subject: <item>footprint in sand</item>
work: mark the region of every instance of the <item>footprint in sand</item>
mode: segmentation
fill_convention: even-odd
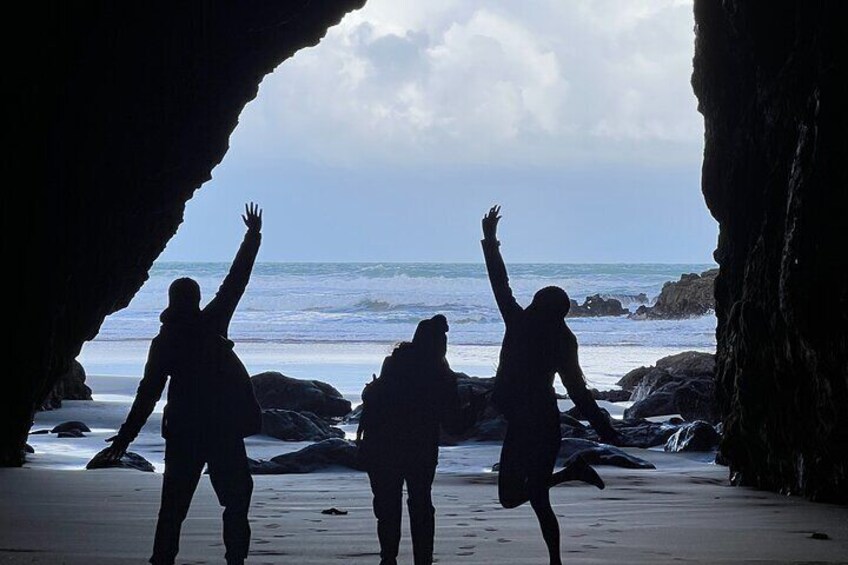
[[[258,545],[262,545],[270,543],[270,540],[260,539],[258,540],[253,541],[253,543]]]
[[[269,529],[276,529],[280,527],[280,524],[272,523],[273,524],[268,524],[264,526],[264,528]]]
[[[496,541],[499,543],[509,543],[513,541],[511,539],[503,538],[498,538]]]
[[[469,538],[476,538],[477,536],[477,534],[473,533],[467,533],[462,535],[462,537]]]
[[[459,551],[454,554],[457,556],[470,556],[474,555],[474,552],[472,551]]]
[[[498,531],[497,528],[493,527],[487,527],[483,529],[488,532],[494,532]]]

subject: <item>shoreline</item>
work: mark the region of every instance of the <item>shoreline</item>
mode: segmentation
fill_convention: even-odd
[[[683,455],[628,448],[628,452],[653,461],[657,470],[633,470],[610,467],[596,468],[608,484],[603,492],[583,484],[567,484],[552,489],[552,501],[562,529],[562,556],[568,563],[728,563],[751,562],[786,563],[800,562],[845,563],[848,549],[848,509],[727,484],[727,468],[695,462]],[[25,468],[0,470],[0,560],[4,563],[124,564],[145,562],[150,552],[162,475],[115,469],[79,472]],[[367,477],[361,473],[331,471],[306,475],[254,476],[255,488],[251,509],[252,543],[248,563],[374,563],[379,559]],[[529,505],[506,511],[497,504],[496,474],[489,473],[437,475],[433,490],[436,509],[436,557],[439,563],[499,563],[520,565],[545,562],[544,546]],[[179,563],[223,562],[220,511],[207,477],[202,478],[183,532]],[[412,562],[408,523],[405,517],[400,562]],[[349,512],[344,516],[325,516],[319,512],[332,506]],[[811,539],[813,533],[826,533],[828,540]]]

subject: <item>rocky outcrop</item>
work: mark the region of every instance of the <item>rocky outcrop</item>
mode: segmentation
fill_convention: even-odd
[[[699,274],[693,273],[681,275],[680,280],[675,282],[670,281],[665,283],[654,305],[650,306],[644,305],[640,306],[630,317],[634,319],[676,319],[700,316],[704,315],[715,309],[714,288],[716,278],[718,274],[718,269],[712,269]]]
[[[846,138],[848,87],[844,30],[848,7],[844,2],[807,3],[784,0],[765,2],[695,0],[696,48],[692,81],[706,125],[702,185],[705,200],[720,229],[715,258],[721,268],[716,283],[718,397],[725,429],[720,452],[729,464],[732,482],[790,493],[802,493],[814,499],[848,503],[848,279],[848,257],[845,234],[848,215],[848,145]]]
[[[559,465],[564,465],[574,458],[580,456],[588,465],[605,465],[636,469],[654,469],[655,465],[645,460],[631,455],[616,447],[584,439],[564,438],[561,442],[557,458]]]
[[[62,400],[92,400],[91,390],[85,383],[86,377],[85,370],[79,362],[74,360],[71,365],[70,369],[60,376],[56,384],[47,397],[40,406],[40,410],[52,410],[62,407]]]
[[[612,298],[605,298],[597,294],[585,298],[583,304],[579,304],[576,300],[570,299],[570,308],[568,314],[568,318],[585,317],[593,317],[620,316],[629,314],[629,310],[624,308],[619,300]]]
[[[298,451],[277,456],[268,461],[249,460],[250,467],[253,474],[291,474],[308,473],[332,467],[343,467],[360,471],[365,470],[358,454],[356,443],[342,439],[328,439],[303,448]]]
[[[80,421],[69,421],[57,425],[53,427],[50,431],[50,433],[59,433],[77,431],[81,433],[84,432],[91,432],[90,428],[84,423]]]
[[[644,418],[678,413],[687,421],[702,420],[717,422],[719,418],[715,392],[715,359],[713,354],[689,351],[659,359],[655,366],[635,369],[622,377],[617,383],[622,389],[631,391],[630,400],[635,403],[625,411],[625,418]]]
[[[315,380],[304,380],[288,377],[278,372],[268,372],[254,375],[251,379],[255,395],[262,409],[279,409],[300,412],[310,412],[321,417],[343,417],[351,412],[351,403],[342,396],[340,392],[327,383]]]
[[[18,465],[33,415],[80,352],[82,344],[96,335],[105,316],[126,306],[147,278],[148,271],[182,221],[185,204],[223,158],[243,107],[256,96],[262,78],[301,48],[315,45],[348,12],[364,5],[364,0],[326,0],[265,2],[210,2],[25,4],[16,13],[17,51],[27,57],[14,57],[5,71],[9,112],[5,125],[9,139],[15,139],[15,158],[9,161],[8,177],[27,180],[4,193],[4,210],[39,211],[27,217],[25,230],[15,222],[4,222],[4,261],[19,273],[7,279],[6,293],[24,307],[11,309],[10,328],[27,328],[25,346],[12,348],[9,379],[0,409],[10,423],[0,430],[0,466]]]
[[[711,424],[703,421],[697,421],[692,423],[681,426],[668,440],[663,449],[667,452],[707,452],[715,450],[718,447],[721,436]]]
[[[262,411],[261,434],[285,441],[320,441],[332,438],[343,438],[345,434],[341,429],[332,426],[311,412],[297,412],[289,410],[271,409]]]

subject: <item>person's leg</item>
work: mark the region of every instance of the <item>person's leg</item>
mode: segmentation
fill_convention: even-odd
[[[380,553],[382,565],[396,565],[401,533],[403,476],[398,469],[377,461],[372,461],[368,473],[373,495],[373,509],[377,522],[377,532],[381,550]]]
[[[253,486],[253,482],[249,469],[243,440],[239,438],[231,438],[221,441],[209,450],[209,471],[211,482],[223,510],[223,537],[226,549],[226,559],[228,564],[242,564],[246,558],[249,550],[251,532],[248,519],[248,515]]]
[[[551,565],[561,565],[560,550],[560,534],[558,522],[550,502],[548,485],[540,482],[539,480],[530,481],[530,504],[535,513],[541,529],[542,535],[548,550]]]
[[[533,436],[528,463],[528,472],[527,487],[530,502],[539,523],[543,538],[547,547],[551,565],[560,565],[560,531],[558,521],[550,503],[549,490],[556,459],[560,445],[560,436],[558,419],[549,418],[550,422],[541,421]]]
[[[526,483],[527,473],[526,463],[527,445],[519,426],[508,424],[507,429],[500,456],[498,475],[498,489],[499,501],[504,508],[514,508],[523,504],[529,500]]]
[[[186,516],[203,468],[204,461],[197,441],[169,439],[166,443],[165,468],[160,507],[154,542],[153,554],[149,562],[155,565],[172,565],[178,552],[181,526]]]
[[[408,497],[407,502],[410,519],[410,523],[414,560],[414,565],[432,565],[435,529],[435,510],[432,503],[432,487],[436,466],[436,461],[427,461],[411,469],[405,474]]]
[[[605,483],[595,470],[585,462],[582,456],[578,455],[569,459],[563,468],[552,475],[549,484],[552,487],[564,482],[578,480],[595,486],[599,489],[605,489]]]

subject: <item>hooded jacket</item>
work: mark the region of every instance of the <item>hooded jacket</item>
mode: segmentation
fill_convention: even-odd
[[[254,395],[248,372],[233,350],[234,343],[228,339],[229,324],[248,283],[261,241],[261,234],[257,231],[248,230],[227,275],[215,296],[203,309],[192,312],[182,312],[169,307],[160,316],[161,325],[159,334],[152,340],[144,373],[127,420],[118,433],[130,443],[136,437],[159,399],[169,378],[170,382],[162,426],[162,437],[218,437],[225,435],[243,437],[257,433],[261,426],[261,411]]]

